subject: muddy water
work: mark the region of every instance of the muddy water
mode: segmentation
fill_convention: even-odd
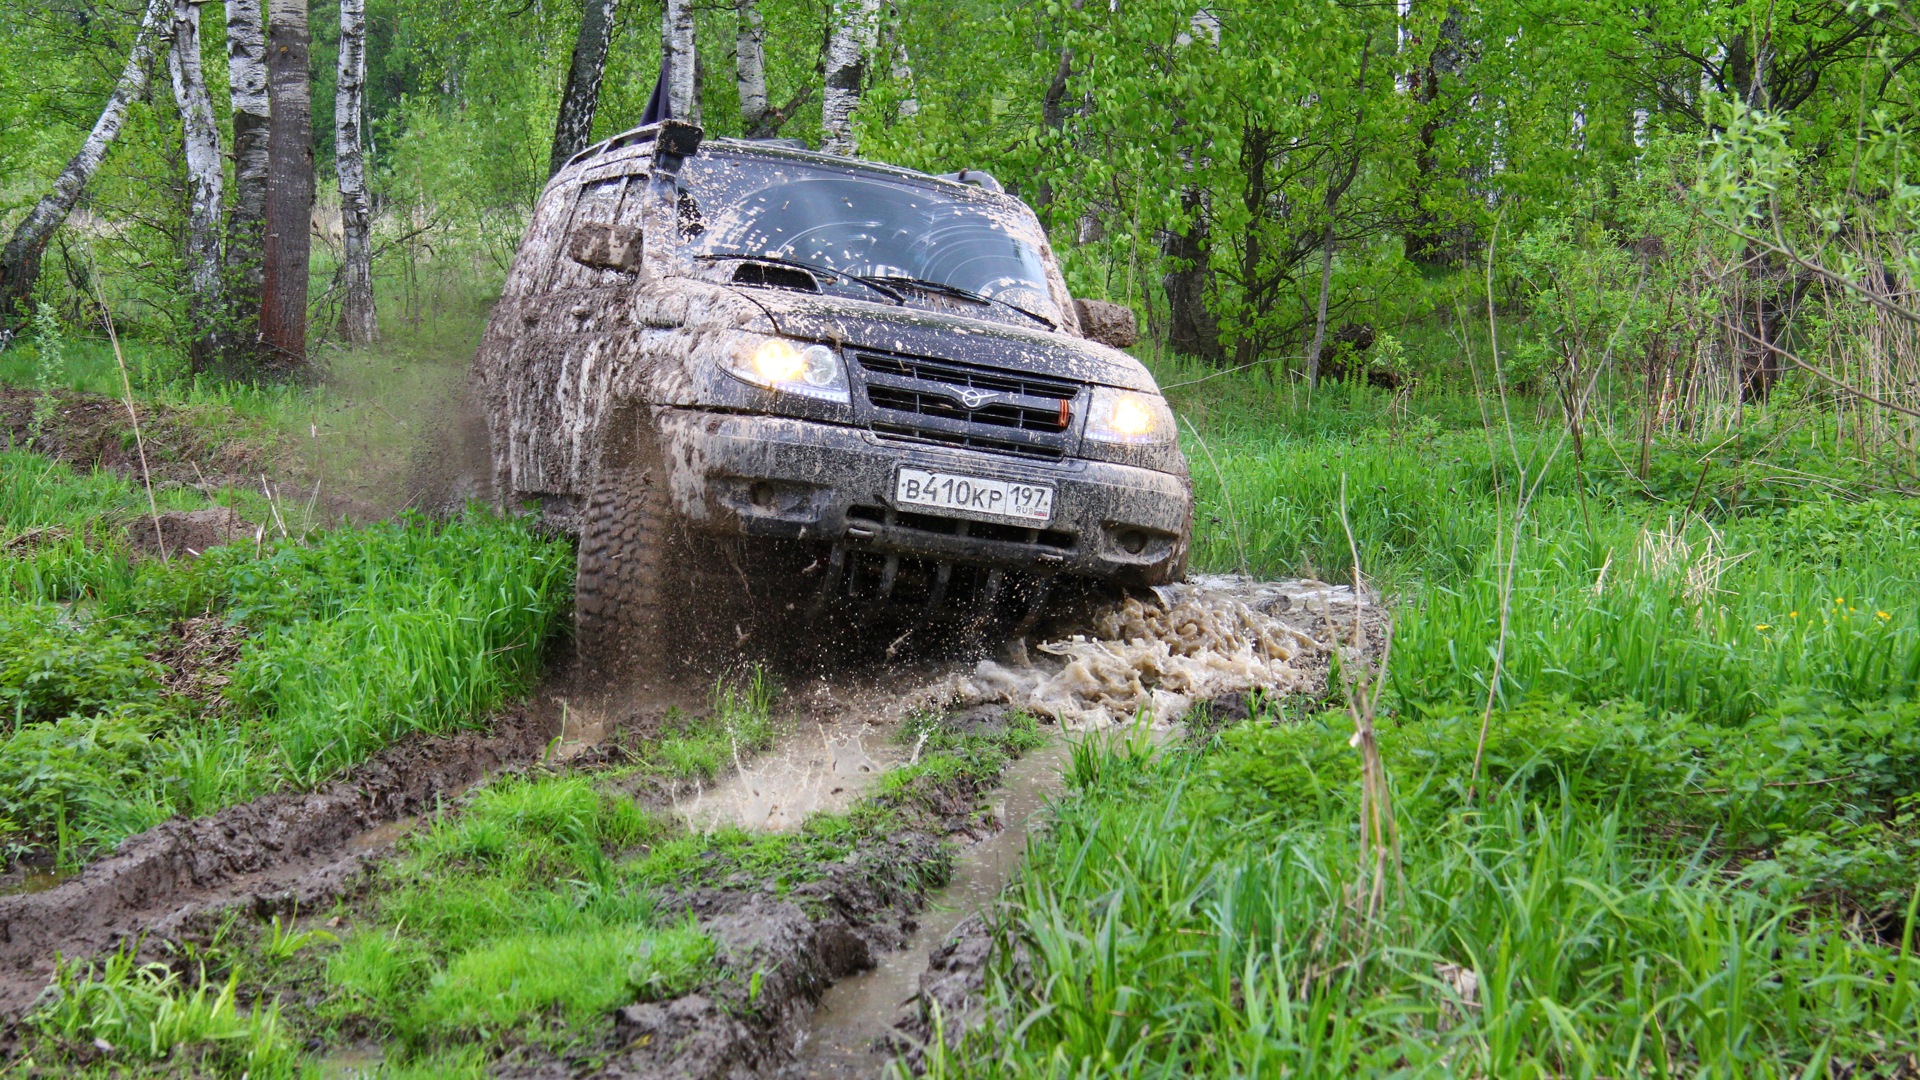
[[[749,762],[741,761],[734,772],[710,788],[695,787],[674,800],[673,811],[695,829],[708,830],[729,825],[755,830],[786,831],[798,828],[809,815],[818,812],[836,813],[846,810],[888,770],[912,760],[912,749],[895,741],[893,724],[869,723],[830,726],[817,722],[807,723],[772,750]]]
[[[1071,751],[1066,741],[1058,739],[1010,765],[990,803],[1001,830],[957,852],[952,880],[932,897],[906,947],[884,955],[875,969],[838,981],[825,992],[797,1049],[797,1065],[788,1075],[828,1078],[877,1076],[892,1055],[875,1047],[888,1033],[897,1009],[915,996],[930,954],[964,918],[990,907],[1019,867],[1031,828],[1040,821],[1048,800],[1063,787],[1062,771]]]

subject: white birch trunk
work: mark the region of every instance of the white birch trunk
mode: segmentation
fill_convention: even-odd
[[[910,57],[899,29],[901,23],[897,5],[890,0],[888,6],[892,29],[891,78],[905,86],[905,92],[897,107],[897,119],[901,121],[909,120],[918,114],[919,108]]]
[[[662,31],[663,47],[668,63],[669,77],[667,103],[673,118],[696,124],[701,123],[700,106],[697,90],[697,48],[692,0],[667,0],[663,13]]]
[[[852,115],[859,105],[868,59],[875,45],[879,0],[837,0],[835,7],[835,25],[828,44],[823,101],[824,152],[853,156],[857,153],[857,137],[852,124]]]
[[[222,296],[222,245],[223,165],[218,132],[202,65],[199,6],[191,0],[174,0],[172,16],[172,45],[168,57],[168,68],[181,121],[189,207],[184,252],[189,298],[190,339],[189,356],[196,370],[203,370],[218,354],[226,311]]]
[[[765,65],[765,29],[756,0],[736,0],[735,6],[738,25],[736,43],[736,77],[743,131],[748,137],[755,137],[766,120],[769,104]]]
[[[364,111],[367,64],[365,0],[340,0],[340,31],[335,110],[335,145],[338,188],[341,196],[343,241],[341,333],[352,345],[365,346],[377,339],[377,323],[371,271],[370,237],[372,209],[366,183],[366,165],[364,143]]]
[[[225,0],[225,23],[233,133],[233,184],[227,201],[229,206],[225,250],[229,299],[237,318],[249,323],[257,319],[263,276],[262,252],[267,198],[269,102],[264,15],[260,0]]]
[[[150,0],[129,52],[128,59],[98,119],[83,143],[53,183],[52,190],[38,202],[18,224],[0,255],[0,349],[10,340],[21,300],[32,292],[46,244],[66,218],[122,128],[128,104],[147,90],[148,72],[156,34],[172,10],[171,0]]]

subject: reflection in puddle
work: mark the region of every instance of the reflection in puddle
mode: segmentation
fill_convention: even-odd
[[[989,803],[1002,828],[990,837],[958,850],[950,883],[931,896],[914,934],[903,948],[883,955],[874,969],[838,981],[825,992],[814,1013],[811,1026],[797,1050],[796,1074],[815,1077],[875,1077],[892,1054],[873,1047],[888,1034],[897,1009],[916,995],[931,953],[964,918],[987,909],[1010,881],[1024,856],[1027,838],[1049,800],[1063,790],[1062,770],[1069,757],[1068,743],[1058,740],[1011,764]]]

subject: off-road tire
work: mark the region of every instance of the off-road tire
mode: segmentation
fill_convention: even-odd
[[[610,449],[600,467],[581,521],[575,589],[575,646],[583,674],[605,684],[631,680],[645,681],[662,675],[671,658],[669,623],[678,590],[675,570],[680,542],[668,493],[664,468],[650,438],[640,435],[629,447]]]

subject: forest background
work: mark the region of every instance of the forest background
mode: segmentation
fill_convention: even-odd
[[[35,314],[95,334],[104,303],[130,336],[165,346],[178,378],[209,369],[246,377],[304,368],[308,326],[316,346],[444,320],[477,329],[547,175],[570,152],[636,124],[671,54],[682,58],[668,98],[712,135],[782,136],[932,171],[987,169],[1035,207],[1054,235],[1075,293],[1133,305],[1153,348],[1312,385],[1325,368],[1395,387],[1474,380],[1461,347],[1466,324],[1513,316],[1510,348],[1490,354],[1481,381],[1550,391],[1576,438],[1595,395],[1639,397],[1643,449],[1660,431],[1737,422],[1740,404],[1765,400],[1786,371],[1808,371],[1794,391],[1833,401],[1869,456],[1903,469],[1916,404],[1908,131],[1920,26],[1905,3],[1780,0],[1681,5],[1525,0],[1317,4],[940,0],[595,0],[350,1],[267,5],[13,0],[0,6],[0,217],[12,240],[0,272],[0,332],[17,339]],[[94,144],[116,96],[128,96],[122,127],[25,267],[22,238]],[[265,97],[309,98],[311,127],[263,168]],[[307,242],[314,262],[302,320],[273,279]],[[276,222],[300,182],[318,188],[308,235]],[[301,42],[310,43],[306,65],[263,64],[258,43]]]

